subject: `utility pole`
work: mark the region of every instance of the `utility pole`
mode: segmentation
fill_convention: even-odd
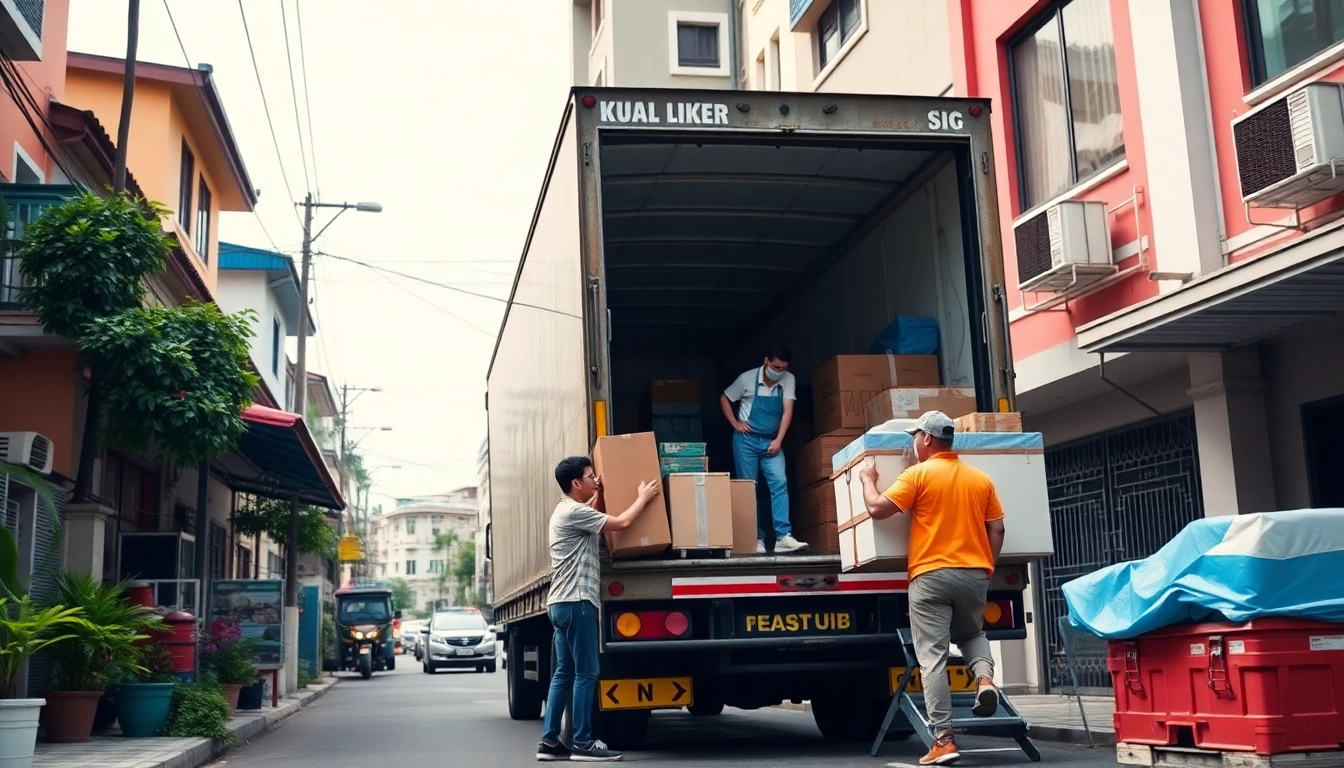
[[[306,413],[306,391],[307,367],[306,342],[309,330],[309,278],[311,263],[313,204],[312,195],[309,191],[304,200],[304,219],[301,262],[300,293],[300,325],[297,350],[294,405],[293,412],[303,418]]]

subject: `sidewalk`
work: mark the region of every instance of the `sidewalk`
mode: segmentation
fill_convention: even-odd
[[[1031,738],[1042,741],[1086,745],[1088,740],[1076,698],[1054,695],[1019,695],[1008,696],[1011,703],[1016,707],[1028,724]],[[1109,697],[1083,696],[1083,703],[1091,733],[1092,744],[1100,746],[1113,746],[1115,742],[1112,719],[1114,700]],[[786,702],[778,708],[794,711],[811,713],[810,701],[797,705]]]
[[[155,738],[131,739],[118,736],[96,736],[89,742],[81,744],[59,744],[37,743],[33,768],[197,768],[208,763],[223,753],[226,749],[209,740],[198,738]],[[325,678],[296,693],[281,699],[278,707],[251,711],[239,711],[228,725],[240,745],[270,730],[329,691],[336,683],[336,678]]]

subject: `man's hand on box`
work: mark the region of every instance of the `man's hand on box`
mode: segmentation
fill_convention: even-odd
[[[661,491],[661,483],[657,480],[652,480],[641,483],[638,490],[638,496],[641,501],[647,503],[657,496]]]
[[[866,461],[864,465],[859,472],[859,479],[863,482],[871,482],[875,487],[878,479],[878,472],[874,462]]]

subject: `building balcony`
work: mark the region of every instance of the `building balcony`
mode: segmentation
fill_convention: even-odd
[[[39,184],[0,184],[0,197],[3,201],[5,214],[5,241],[0,246],[0,311],[16,311],[24,309],[19,300],[19,290],[23,285],[16,255],[16,241],[22,238],[27,225],[38,218],[45,210],[77,194],[79,189],[71,185]],[[7,4],[7,0],[0,1]]]
[[[19,61],[37,61],[42,59],[42,35],[45,6],[45,0],[0,0],[0,51],[12,59]]]

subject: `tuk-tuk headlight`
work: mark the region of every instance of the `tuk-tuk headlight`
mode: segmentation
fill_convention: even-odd
[[[364,636],[362,632],[358,630],[352,630],[352,636],[356,639],[363,639]]]

